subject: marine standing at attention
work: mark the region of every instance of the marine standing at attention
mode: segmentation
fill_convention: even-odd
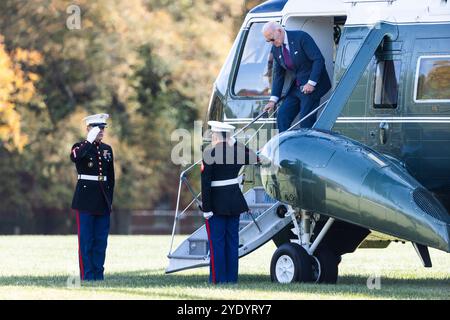
[[[78,232],[80,280],[104,280],[104,265],[109,231],[115,181],[113,152],[111,146],[102,142],[109,114],[96,114],[85,118],[88,134],[85,140],[74,144],[71,150],[70,158],[75,164],[78,175],[78,180],[72,202],[72,207],[76,212],[76,216]]]

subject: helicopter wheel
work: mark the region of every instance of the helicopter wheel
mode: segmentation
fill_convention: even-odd
[[[340,256],[338,256],[332,251],[326,247],[318,248],[312,257],[310,255],[312,267],[312,281],[316,283],[335,284],[337,283],[338,275],[338,265],[340,261]]]
[[[304,248],[295,243],[283,243],[274,253],[271,262],[270,274],[272,282],[284,283],[303,282],[310,282],[312,274],[312,266],[310,257]]]

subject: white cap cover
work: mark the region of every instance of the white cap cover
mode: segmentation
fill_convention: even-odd
[[[86,125],[88,126],[92,124],[106,124],[106,120],[110,117],[109,116],[108,114],[103,114],[103,113],[101,114],[97,114],[88,116],[83,119],[85,122],[86,120]]]
[[[211,126],[211,131],[214,132],[233,132],[235,129],[235,127],[229,124],[217,121],[208,121],[208,125]]]

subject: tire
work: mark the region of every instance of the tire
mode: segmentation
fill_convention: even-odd
[[[307,282],[311,281],[312,270],[312,266],[310,257],[304,248],[295,243],[284,243],[274,253],[271,262],[270,273],[272,282],[284,283],[303,282]]]
[[[313,280],[317,283],[333,284],[337,284],[338,274],[338,265],[340,261],[339,257],[332,251],[326,247],[321,247],[314,253],[314,257],[312,257],[312,275]],[[319,263],[320,273],[318,273],[317,260]],[[317,280],[317,275],[319,277]]]

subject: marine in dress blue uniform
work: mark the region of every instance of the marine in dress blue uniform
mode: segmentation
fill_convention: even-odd
[[[216,121],[209,121],[212,133],[212,145],[204,149],[201,173],[202,201],[202,210],[204,214],[209,241],[210,257],[210,283],[236,283],[238,279],[238,256],[239,234],[239,222],[240,214],[248,211],[249,209],[242,193],[237,179],[240,168],[246,164],[252,164],[257,162],[257,156],[253,151],[228,136],[233,132],[234,126]]]
[[[284,84],[286,72],[289,71],[293,72],[295,76],[289,86],[285,99],[278,111],[277,118],[277,124],[279,132],[286,131],[291,125],[296,116],[300,113],[300,119],[302,119],[319,106],[320,98],[328,92],[331,87],[331,82],[325,66],[325,60],[320,50],[313,39],[308,33],[301,31],[286,31],[276,22],[268,22],[263,28],[263,33],[266,41],[273,44],[271,52],[273,56],[273,70],[272,95],[268,104],[266,105],[265,110],[271,112],[275,105],[281,95]],[[317,112],[300,123],[300,127],[305,128],[310,128],[316,120]]]
[[[110,146],[102,142],[103,135],[106,124],[107,114],[96,114],[85,118],[88,131],[87,139],[74,144],[71,150],[70,158],[75,164],[78,175],[78,180],[72,202],[72,207],[76,212],[76,216],[78,231],[80,280],[104,280],[104,266],[110,223],[110,215],[112,208],[115,179],[113,150]]]

